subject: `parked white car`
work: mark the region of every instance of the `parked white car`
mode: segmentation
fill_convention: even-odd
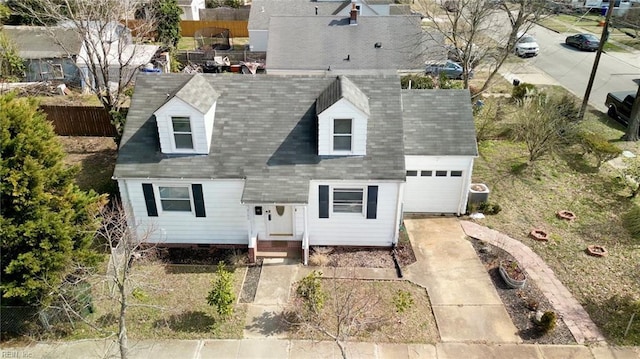
[[[515,48],[515,53],[520,57],[538,56],[539,50],[539,46],[537,42],[533,36],[526,34],[521,36],[516,43]]]

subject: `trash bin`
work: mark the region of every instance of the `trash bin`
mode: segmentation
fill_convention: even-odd
[[[607,10],[608,10],[608,6],[602,6],[601,9],[601,16],[606,16]]]

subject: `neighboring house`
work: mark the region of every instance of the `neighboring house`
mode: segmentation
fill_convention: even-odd
[[[232,76],[216,74],[142,74],[138,77],[120,147],[114,174],[130,224],[144,240],[164,246],[236,246],[249,248],[250,258],[255,259],[260,242],[282,241],[301,249],[306,263],[310,246],[391,246],[397,242],[403,211],[461,214],[465,212],[472,167],[477,150],[469,91],[465,90],[400,90],[399,76]]]
[[[12,26],[4,25],[0,31],[4,32],[7,36],[17,47],[19,56],[24,60],[25,68],[25,81],[29,82],[48,81],[57,81],[72,86],[79,87],[81,83],[81,78],[76,64],[76,60],[82,49],[82,40],[74,30],[60,28],[52,28],[48,30],[44,27],[30,26]],[[59,40],[59,44],[53,41],[52,36]]]
[[[392,0],[346,0],[342,1],[328,0],[313,1],[305,0],[253,0],[250,13],[248,27],[250,47],[252,51],[267,51],[267,47],[269,36],[269,26],[270,18],[274,16],[349,16],[351,8],[356,7],[360,16],[381,16],[403,14],[409,13],[408,5],[393,4]],[[302,48],[308,44],[299,43]]]
[[[446,52],[442,44],[444,40],[441,34],[422,32],[420,16],[410,15],[386,16],[360,16],[354,11],[353,16],[310,16],[272,17],[270,21],[266,65],[267,73],[274,74],[311,74],[315,73],[358,74],[424,72],[426,62],[446,60]]]
[[[120,75],[121,62],[127,64],[123,67],[126,72],[122,77],[127,79],[135,76],[140,67],[151,62],[159,47],[155,45],[142,45],[134,44],[129,29],[115,21],[105,26],[101,26],[83,39],[78,35],[78,31],[72,28],[72,24],[57,27],[19,26],[3,26],[2,29],[16,45],[19,51],[19,56],[25,60],[25,78],[26,82],[43,81],[59,81],[73,87],[79,87],[87,91],[95,86],[89,70],[92,66],[87,48],[92,49],[95,64],[97,58],[106,58],[109,65],[109,78],[116,81]],[[106,49],[106,53],[101,52],[103,44]]]
[[[199,13],[200,9],[206,9],[205,0],[179,0],[177,1],[179,9],[182,9],[181,20],[195,20],[199,21],[200,19]]]

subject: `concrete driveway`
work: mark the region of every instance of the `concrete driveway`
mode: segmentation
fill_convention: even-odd
[[[406,269],[406,277],[427,289],[442,341],[449,342],[521,343],[516,329],[501,301],[489,276],[463,231],[457,218],[449,217],[436,217],[421,219],[405,219],[404,222],[410,237],[417,261]]]

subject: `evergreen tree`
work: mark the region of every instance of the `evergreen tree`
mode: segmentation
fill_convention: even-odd
[[[154,0],[152,8],[152,12],[156,22],[157,41],[174,48],[176,48],[181,37],[180,22],[180,16],[183,10],[179,8],[177,4],[177,0]]]
[[[80,262],[91,265],[98,257],[92,249],[92,238],[97,227],[96,214],[105,199],[94,192],[83,192],[73,182],[76,168],[66,166],[63,162],[65,154],[53,131],[53,127],[39,110],[35,100],[8,95],[0,96],[0,184],[0,203],[1,275],[0,287],[4,304],[25,305],[46,305],[48,293],[68,274],[73,263]]]

